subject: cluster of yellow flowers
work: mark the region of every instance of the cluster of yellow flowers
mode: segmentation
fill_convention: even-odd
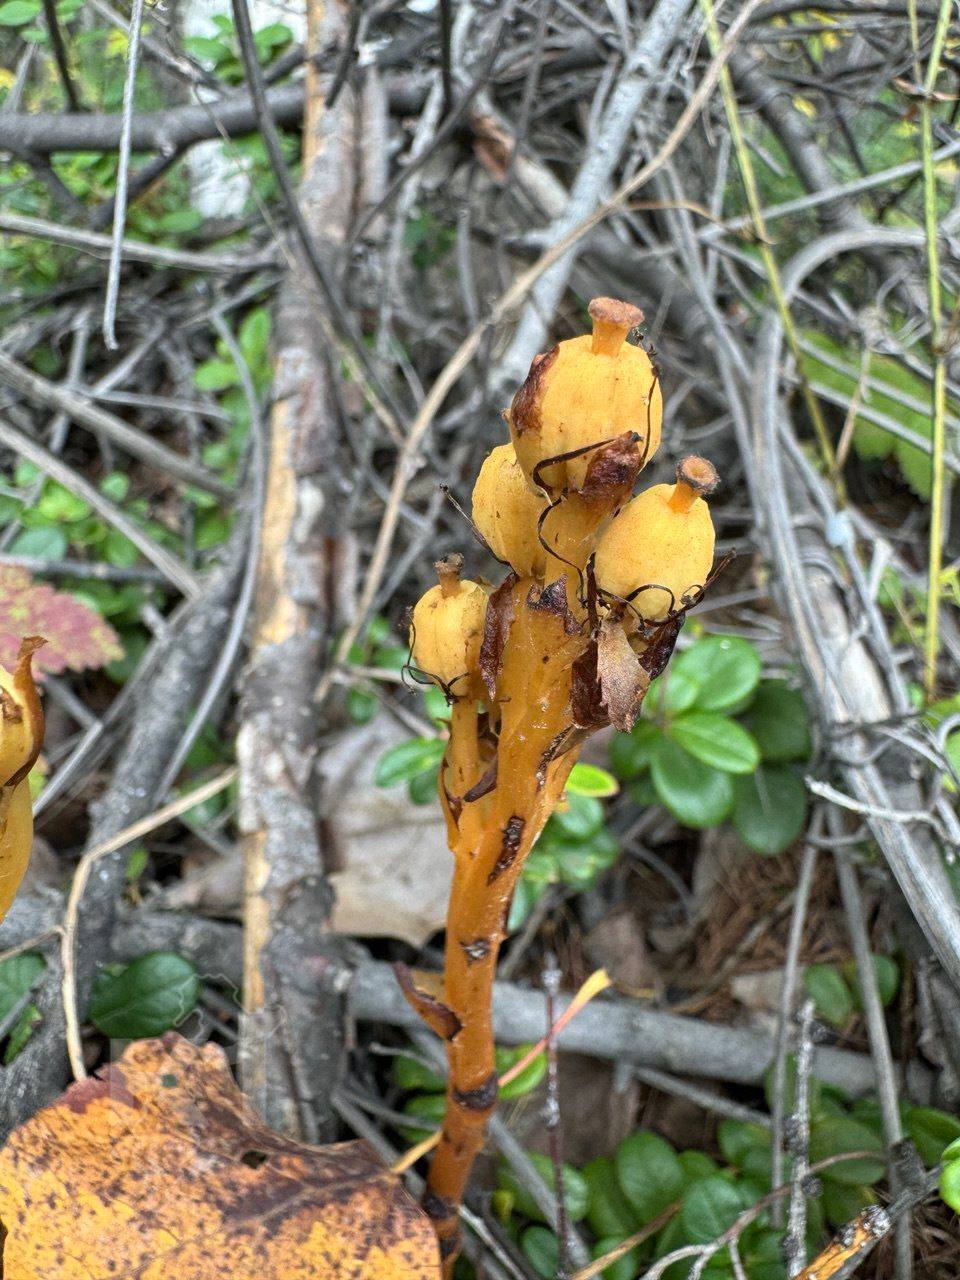
[[[655,454],[661,441],[662,399],[657,372],[646,350],[626,340],[643,319],[639,309],[614,299],[598,298],[589,304],[594,332],[562,342],[535,360],[507,415],[512,440],[493,449],[484,461],[472,493],[473,524],[494,555],[520,577],[543,583],[565,578],[570,609],[583,621],[587,613],[585,582],[594,586],[598,612],[618,611],[636,649],[640,649],[651,626],[677,617],[705,586],[714,558],[714,529],[705,498],[717,484],[716,470],[705,459],[689,456],[678,465],[676,484],[658,484],[630,498],[636,476]],[[454,697],[480,695],[479,662],[488,594],[482,586],[448,571],[415,607],[411,632],[413,662]]]

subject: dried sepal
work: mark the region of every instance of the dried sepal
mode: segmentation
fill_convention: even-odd
[[[413,971],[404,962],[396,962],[393,967],[399,985],[404,996],[430,1029],[443,1039],[448,1041],[453,1039],[461,1028],[461,1021],[439,997],[436,991],[428,989],[430,984],[438,985],[436,975]]]
[[[517,575],[510,573],[489,598],[485,615],[484,630],[478,659],[481,676],[491,702],[495,700],[505,646],[515,614],[514,587],[517,581]]]
[[[639,716],[642,703],[651,682],[650,677],[641,664],[626,634],[621,620],[612,615],[602,620],[597,639],[597,672],[602,702],[613,727],[622,732],[630,732]]]

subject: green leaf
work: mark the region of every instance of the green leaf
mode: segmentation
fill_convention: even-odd
[[[375,695],[367,689],[355,686],[348,690],[346,701],[348,714],[353,722],[359,725],[365,724],[374,718],[379,708],[379,703]]]
[[[851,1118],[840,1116],[828,1116],[811,1127],[809,1151],[811,1164],[845,1152],[863,1151],[875,1152],[881,1157],[884,1149],[882,1139],[865,1125]],[[822,1171],[820,1176],[826,1181],[837,1182],[847,1186],[876,1183],[885,1175],[886,1165],[882,1158],[859,1157],[834,1164]]]
[[[721,1173],[719,1167],[713,1159],[701,1151],[695,1150],[687,1150],[679,1153],[678,1157],[683,1173],[685,1187],[700,1179]]]
[[[196,370],[194,376],[194,384],[200,390],[216,392],[239,384],[239,374],[233,361],[211,359],[200,365]]]
[[[388,787],[407,780],[437,767],[442,759],[446,745],[440,738],[413,738],[388,749],[378,761],[375,772],[374,779],[377,786]]]
[[[38,557],[45,559],[61,559],[67,554],[69,544],[67,536],[60,527],[51,525],[46,527],[28,529],[18,534],[10,546],[10,552],[15,555]]]
[[[129,492],[130,478],[126,473],[114,471],[110,473],[101,480],[98,487],[102,493],[116,503],[124,502]]]
[[[922,1107],[910,1107],[906,1113],[905,1126],[907,1131],[917,1148],[921,1158],[928,1167],[936,1164],[950,1144],[960,1139],[960,1120],[938,1109]]]
[[[116,975],[106,974],[97,981],[90,1001],[89,1016],[101,1032],[112,1038],[127,1039],[157,1036],[181,1023],[194,1010],[199,994],[199,979],[195,965],[181,956],[166,952],[150,952],[137,958]]]
[[[432,720],[446,722],[451,719],[451,708],[441,690],[435,686],[430,686],[423,691],[423,699],[425,712]]]
[[[118,567],[129,567],[137,563],[140,554],[135,544],[123,534],[115,529],[110,529],[104,541],[103,548],[104,556],[111,565]]]
[[[729,774],[712,768],[692,756],[677,743],[662,735],[655,744],[651,758],[651,774],[658,798],[679,821],[688,827],[703,828],[719,824],[727,817],[733,805],[734,795],[733,783]]]
[[[47,481],[35,509],[45,520],[56,522],[67,522],[82,519],[90,515],[91,509],[87,503],[59,484]]]
[[[507,919],[507,933],[513,933],[522,926],[536,900],[543,890],[541,886],[538,892],[526,878],[526,866],[521,877],[516,884]]]
[[[697,1181],[685,1191],[680,1217],[683,1228],[692,1243],[708,1243],[724,1232],[747,1206],[738,1188],[722,1176],[714,1176]]]
[[[779,763],[808,760],[811,750],[810,728],[804,699],[800,693],[781,680],[765,680],[760,683],[756,695],[742,718],[743,724],[757,742],[763,760],[770,763]]]
[[[634,1280],[640,1269],[642,1255],[639,1247],[633,1247],[620,1258],[606,1267],[599,1273],[603,1280]],[[620,1246],[627,1237],[627,1234],[602,1237],[591,1249],[591,1256],[594,1261],[604,1256]]]
[[[0,26],[14,27],[23,26],[35,20],[41,12],[41,6],[38,0],[7,0],[7,3],[0,5]]]
[[[520,1242],[522,1251],[537,1273],[546,1280],[555,1280],[559,1263],[559,1242],[552,1230],[543,1226],[531,1226],[524,1231]]]
[[[238,344],[251,369],[268,356],[271,328],[270,315],[266,308],[260,307],[249,312],[241,324],[238,335]]]
[[[565,1204],[569,1221],[576,1222],[583,1218],[587,1210],[588,1190],[584,1176],[571,1165],[564,1163],[562,1167]],[[503,1162],[497,1170],[497,1186],[512,1193],[517,1209],[532,1220],[546,1222],[545,1215],[527,1190],[519,1184],[513,1171]],[[539,1153],[530,1153],[529,1158],[552,1191],[555,1186],[555,1173],[550,1157]]]
[[[500,1087],[499,1094],[500,1101],[514,1099],[530,1092],[540,1084],[547,1072],[547,1063],[546,1054],[541,1052],[511,1081]],[[533,1045],[528,1043],[511,1048],[497,1046],[495,1053],[497,1073],[501,1076],[530,1051]]]
[[[159,229],[163,232],[169,234],[185,234],[195,231],[202,225],[203,219],[199,211],[191,208],[182,208],[165,213],[159,220]]]
[[[649,721],[639,719],[630,734],[615,733],[611,739],[608,753],[611,766],[620,778],[627,781],[637,778],[649,768],[653,744],[661,735],[660,727]]]
[[[692,671],[685,671],[682,665],[678,673],[676,667],[679,657],[655,683],[653,708],[658,706],[667,715],[676,715],[693,708],[701,689],[700,683]]]
[[[660,1213],[680,1195],[684,1180],[683,1171],[674,1148],[667,1141],[655,1134],[642,1130],[629,1135],[617,1147],[614,1157],[618,1181],[626,1199],[636,1212],[639,1226],[645,1225]]]
[[[782,1232],[766,1229],[749,1236],[745,1235],[745,1242],[742,1242],[741,1257],[749,1280],[787,1280],[786,1266],[782,1252]]]
[[[757,1124],[729,1119],[724,1119],[719,1124],[717,1134],[718,1143],[721,1151],[728,1163],[741,1169],[748,1152],[755,1148],[770,1149],[772,1142],[771,1132]]]
[[[899,966],[891,957],[881,954],[873,954],[872,958],[881,1004],[886,1008],[896,995],[899,988],[900,975]],[[856,961],[850,960],[842,964],[842,972],[852,991],[855,1004],[858,1009],[863,1009],[862,998]]]
[[[17,1056],[25,1046],[35,1026],[42,1021],[42,1016],[38,1008],[32,1003],[25,1007],[11,1030],[3,1058],[4,1066],[9,1065]]]
[[[678,679],[695,687],[694,699],[686,704],[702,711],[722,711],[733,707],[754,691],[759,681],[761,669],[760,657],[755,647],[747,641],[737,637],[721,636],[709,636],[695,642],[690,648],[677,656],[672,664],[668,685]]]
[[[599,832],[603,826],[604,812],[602,804],[594,797],[573,793],[568,796],[568,803],[565,808],[556,810],[549,821],[555,832],[560,832],[571,840],[584,841]]]
[[[734,779],[733,823],[747,845],[760,854],[777,855],[788,847],[801,833],[806,818],[806,792],[802,775],[797,766],[782,764],[762,764],[753,774]]]
[[[853,1219],[863,1209],[876,1202],[875,1196],[867,1185],[847,1185],[824,1179],[821,1201],[826,1219],[832,1227],[841,1227]]]
[[[854,1001],[850,989],[836,966],[832,964],[815,964],[807,967],[804,973],[804,986],[808,994],[814,1002],[818,1014],[822,1019],[838,1029],[844,1026],[854,1011]]]
[[[422,1121],[426,1127],[404,1127],[400,1131],[405,1139],[412,1143],[417,1143],[441,1126],[446,1104],[445,1093],[431,1093],[416,1096],[408,1100],[403,1109],[404,1113]]]
[[[600,799],[615,796],[619,791],[619,783],[613,775],[601,767],[577,761],[573,766],[564,788],[568,795],[590,796]]]
[[[956,1213],[960,1214],[960,1159],[945,1162],[939,1179],[939,1192],[942,1199]]]
[[[417,805],[422,805],[430,803],[436,800],[438,787],[438,769],[434,768],[410,778],[407,783],[407,789],[410,800]]]
[[[215,62],[225,54],[229,53],[228,47],[219,40],[213,37],[193,36],[184,39],[182,43],[185,50],[189,55],[197,59]]]
[[[397,1086],[405,1091],[414,1090],[428,1090],[443,1093],[445,1089],[445,1080],[443,1075],[428,1064],[420,1059],[404,1054],[398,1054],[393,1060],[391,1071],[392,1079]]]
[[[694,757],[713,768],[734,774],[752,774],[760,763],[759,749],[750,735],[734,720],[719,713],[691,711],[676,719],[669,726],[668,733]]]
[[[31,988],[45,968],[44,958],[38,953],[26,952],[9,958],[0,962],[0,1019],[5,1018],[21,999]]]
[[[587,1221],[591,1229],[598,1237],[608,1235],[624,1238],[634,1232],[637,1226],[636,1218],[621,1189],[614,1161],[608,1157],[597,1157],[583,1166],[582,1173],[588,1189]]]

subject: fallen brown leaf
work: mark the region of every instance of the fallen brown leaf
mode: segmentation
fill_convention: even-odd
[[[0,1225],[7,1233],[1,1261],[4,1280],[235,1280],[436,1280],[440,1276],[437,1241],[428,1219],[363,1141],[321,1148],[297,1144],[265,1128],[235,1085],[222,1050],[212,1044],[199,1049],[173,1032],[161,1038],[132,1043],[119,1061],[78,1084],[15,1131],[0,1152]]]

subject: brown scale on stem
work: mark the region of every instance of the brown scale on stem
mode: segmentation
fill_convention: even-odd
[[[668,661],[686,609],[702,595],[713,560],[713,530],[704,497],[716,484],[716,473],[705,459],[684,458],[675,485],[656,486],[631,499],[637,476],[660,443],[662,404],[658,376],[647,353],[626,339],[644,318],[638,308],[610,298],[590,303],[593,331],[537,357],[507,416],[513,440],[493,450],[479,473],[473,496],[473,522],[491,549],[512,570],[494,591],[462,577],[459,556],[437,564],[438,582],[415,606],[411,634],[414,663],[443,689],[452,705],[449,737],[438,786],[454,863],[442,980],[398,970],[404,995],[445,1043],[449,1069],[446,1113],[423,1204],[435,1224],[448,1279],[459,1249],[459,1208],[497,1096],[491,1002],[496,965],[514,891],[527,856],[559,800],[585,738],[604,723],[628,730],[636,719],[651,679]]]

